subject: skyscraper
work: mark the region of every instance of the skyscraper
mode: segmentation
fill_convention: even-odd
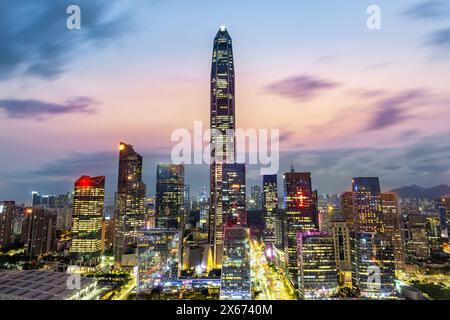
[[[265,223],[264,236],[264,241],[266,245],[271,245],[275,244],[275,220],[278,208],[278,192],[277,175],[263,175],[263,206]]]
[[[406,238],[406,258],[409,263],[418,264],[426,262],[430,259],[431,252],[430,251],[430,244],[428,238],[426,224],[426,216],[420,213],[415,214],[408,214],[406,224],[407,231]]]
[[[440,222],[441,236],[447,243],[447,246],[450,238],[450,237],[450,196],[448,197],[443,197],[437,201],[437,204],[436,204],[439,215]]]
[[[296,172],[292,169],[290,173],[284,173],[284,187],[285,197],[284,197],[286,212],[285,216],[286,224],[284,239],[285,259],[287,270],[287,274],[292,283],[296,286],[298,279],[298,261],[297,238],[298,233],[318,230],[317,196],[317,192],[312,190],[311,177],[311,173],[302,173]]]
[[[125,254],[136,253],[137,237],[139,230],[143,228],[145,223],[146,186],[142,181],[142,166],[143,160],[142,156],[135,152],[132,146],[121,142],[119,146],[119,160],[118,185],[116,199],[115,225],[114,248],[115,259],[116,263],[122,264],[122,256]]]
[[[101,238],[104,203],[105,181],[105,176],[96,177],[82,176],[75,183],[75,187],[73,209],[72,242],[70,248],[71,258],[80,263],[92,265],[97,263],[101,253]]]
[[[25,219],[21,231],[26,233],[26,253],[31,257],[36,257],[56,251],[56,237],[57,215],[48,209],[44,208],[25,208]]]
[[[341,220],[337,219],[332,222],[332,229],[334,240],[335,253],[337,270],[339,271],[342,281],[343,282],[348,283],[351,278],[351,259],[350,236],[350,232],[348,224],[343,217]]]
[[[351,192],[346,192],[342,194],[341,199],[341,214],[347,223],[350,228],[353,224],[353,193]]]
[[[382,232],[382,217],[381,196],[381,192],[379,180],[377,177],[360,177],[358,178],[354,178],[352,182],[353,198],[353,208],[354,230],[360,232]]]
[[[249,204],[249,210],[261,210],[262,208],[262,194],[261,187],[259,186],[252,186],[251,189]]]
[[[302,299],[322,299],[330,298],[337,288],[337,274],[333,238],[325,232],[311,232],[302,232],[298,234],[299,275],[298,284],[299,290],[299,294]]]
[[[234,226],[224,228],[224,236],[223,261],[221,277],[220,300],[251,300],[251,282],[250,259],[250,238],[249,229],[244,226]]]
[[[352,232],[351,238],[352,270],[352,278],[353,286],[358,288],[362,297],[379,299],[389,297],[395,293],[395,267],[394,248],[391,238],[382,234],[366,232]]]
[[[7,248],[12,245],[13,235],[13,226],[16,213],[15,201],[0,201],[0,250]]]
[[[359,289],[362,296],[376,298],[380,298],[392,295],[394,291],[395,265],[394,249],[393,238],[390,233],[394,228],[390,228],[388,234],[384,234],[383,217],[383,213],[381,199],[381,189],[378,177],[360,177],[352,179],[353,203],[353,230],[351,234],[352,274],[352,279],[353,285]],[[386,211],[390,215],[394,214],[392,211],[392,198],[386,195]]]
[[[211,86],[210,126],[211,130],[211,145],[213,146],[211,154],[212,159],[210,169],[210,203],[209,230],[208,238],[214,249],[214,264],[219,268],[221,264],[220,258],[223,245],[223,227],[224,223],[222,197],[223,197],[222,186],[222,167],[224,163],[234,163],[235,153],[234,138],[235,120],[235,75],[232,44],[232,40],[226,28],[221,26],[214,40],[214,45],[212,57]]]
[[[246,212],[246,185],[245,164],[223,164],[223,217],[225,225],[234,225],[238,224],[243,225],[247,225]]]
[[[183,221],[184,186],[185,185],[184,178],[184,165],[164,164],[158,164],[157,167],[156,194],[156,227],[162,229],[179,229]]]
[[[383,223],[383,231],[385,235],[392,238],[394,248],[395,258],[395,262],[396,270],[403,270],[405,263],[405,255],[402,238],[401,237],[400,220],[401,220],[399,207],[397,195],[394,193],[382,193],[381,196],[382,211],[383,213],[382,217]]]

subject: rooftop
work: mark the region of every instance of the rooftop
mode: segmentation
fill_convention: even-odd
[[[80,292],[95,284],[95,280],[83,277],[80,280],[80,289],[68,289],[68,280],[72,275],[68,273],[42,271],[38,270],[21,270],[19,271],[10,271],[0,272],[0,300],[65,300],[72,299],[77,296]]]

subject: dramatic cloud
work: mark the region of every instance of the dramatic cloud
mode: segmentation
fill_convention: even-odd
[[[269,93],[294,99],[301,101],[307,101],[324,92],[335,88],[339,86],[339,83],[328,80],[321,79],[313,76],[305,75],[301,75],[299,76],[291,77],[286,79],[279,82],[274,83],[266,87],[266,89]]]
[[[4,110],[6,117],[22,119],[28,118],[40,120],[56,115],[79,113],[90,113],[94,112],[93,106],[97,102],[89,97],[77,97],[68,100],[64,103],[60,104],[30,99],[26,100],[16,99],[0,99],[0,109]]]
[[[295,170],[312,172],[313,183],[320,193],[337,193],[350,189],[352,176],[379,176],[384,190],[389,190],[399,186],[417,184],[428,187],[445,183],[448,184],[450,177],[450,134],[428,138],[411,145],[400,148],[358,148],[296,151],[281,154],[281,168],[287,171],[293,158]]]
[[[427,1],[416,4],[412,6],[405,10],[402,14],[410,17],[416,19],[433,19],[443,17],[447,17],[450,12],[450,2],[447,0],[434,0],[430,1]]]
[[[443,49],[450,50],[450,28],[446,29],[444,29],[436,31],[430,35],[427,41],[427,44],[431,46],[439,49]]]
[[[411,118],[412,116],[408,114],[409,110],[414,106],[421,105],[427,101],[429,95],[423,90],[416,89],[418,90],[412,90],[404,93],[400,93],[390,97],[382,99],[382,100],[376,103],[374,114],[368,125],[367,130],[378,130],[393,126]]]
[[[71,30],[66,29],[66,8],[74,2],[67,0],[56,1],[51,0],[21,0],[12,4],[7,1],[0,1],[0,81],[18,74],[30,74],[46,79],[55,78],[66,70],[69,61],[81,48],[91,45],[103,45],[119,35],[124,28],[126,20],[124,16],[111,16],[108,10],[112,5],[99,0],[79,0],[75,3],[81,7],[81,30]]]

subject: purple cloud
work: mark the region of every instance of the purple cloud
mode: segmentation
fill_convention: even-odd
[[[429,36],[428,42],[427,40],[428,45],[439,48],[445,48],[450,49],[450,28],[446,29],[444,29],[436,31]]]
[[[110,43],[124,33],[132,20],[126,11],[116,14],[110,10],[110,6],[105,6],[104,1],[98,0],[57,1],[49,0],[25,0],[12,2],[0,1],[0,24],[1,28],[0,37],[0,81],[8,79],[19,74],[31,75],[44,79],[54,79],[68,70],[68,62],[82,52],[82,48],[91,45],[101,47]],[[74,2],[82,8],[82,29],[75,32],[67,30],[65,23],[67,7]]]
[[[412,115],[408,114],[408,109],[403,107],[407,104],[410,108],[414,105],[421,104],[424,102],[424,98],[428,98],[428,94],[423,90],[417,89],[401,93],[381,100],[377,103],[375,112],[368,125],[366,130],[372,131],[373,130],[378,130],[398,124],[413,117]]]
[[[301,75],[299,76],[291,77],[281,81],[272,84],[266,87],[266,89],[269,93],[294,99],[302,101],[306,101],[311,99],[315,97],[321,93],[335,88],[341,85],[336,82],[328,80],[324,80],[313,76],[305,75]]]
[[[77,97],[70,99],[63,103],[54,103],[32,99],[0,99],[0,109],[4,110],[8,118],[25,119],[32,119],[41,120],[56,115],[78,113],[90,113],[94,112],[93,105],[97,103],[96,101],[88,97]]]
[[[410,7],[402,13],[403,15],[408,16],[415,19],[434,19],[440,17],[444,17],[448,16],[449,10],[449,2],[440,0],[430,0],[432,1],[427,1],[416,4]]]

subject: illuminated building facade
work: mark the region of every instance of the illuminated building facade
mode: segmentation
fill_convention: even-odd
[[[298,234],[298,262],[299,266],[298,283],[299,294],[301,298],[306,300],[315,299],[323,299],[330,298],[337,289],[337,273],[333,237],[329,236],[326,232],[303,232]]]
[[[410,214],[407,216],[406,237],[406,260],[410,263],[416,264],[417,263],[424,263],[429,260],[431,255],[430,246],[427,233],[427,223],[426,216],[422,214],[419,213],[415,214]]]
[[[153,197],[147,197],[146,204],[146,224],[145,229],[155,229],[156,227],[156,219],[155,202],[155,198]]]
[[[450,197],[442,197],[437,203],[437,208],[439,215],[440,220],[441,236],[444,240],[448,244],[450,237]]]
[[[121,142],[119,146],[119,158],[118,185],[116,197],[116,209],[114,217],[115,224],[114,247],[115,262],[122,265],[122,256],[125,254],[131,254],[136,252],[136,245],[138,232],[144,227],[145,223],[146,187],[142,180],[142,168],[143,160],[142,156],[135,152],[132,146]]]
[[[141,230],[138,239],[138,269],[137,289],[138,293],[150,292],[155,288],[171,282],[177,282],[179,273],[179,231],[167,229],[152,229],[150,230]]]
[[[430,249],[431,253],[436,252],[440,252],[443,250],[443,246],[441,234],[440,221],[439,216],[433,215],[426,215],[426,226],[428,242],[430,246]]]
[[[156,212],[156,227],[159,229],[179,229],[183,222],[184,185],[184,165],[164,164],[158,164],[157,167],[156,194],[156,204],[155,208]]]
[[[214,258],[214,265],[220,269],[223,246],[223,229],[224,223],[222,199],[223,195],[222,181],[223,173],[222,167],[224,163],[234,163],[235,155],[234,135],[235,123],[235,74],[232,44],[232,40],[226,28],[221,26],[214,40],[214,45],[212,57],[211,80],[211,97],[210,116],[211,144],[213,147],[211,154],[212,159],[210,169],[210,198],[209,229],[208,235],[209,241],[213,246]]]
[[[249,206],[249,210],[261,210],[262,208],[262,194],[261,187],[259,186],[252,186],[250,192]]]
[[[379,180],[377,177],[360,177],[358,178],[354,178],[352,182],[353,198],[353,208],[354,230],[360,232],[382,232],[382,217],[381,194],[381,190]]]
[[[243,226],[224,227],[224,234],[223,261],[221,277],[220,300],[251,300],[251,282],[250,259],[250,233],[248,228]]]
[[[312,190],[311,177],[311,173],[298,173],[291,169],[291,172],[284,174],[284,188],[285,194],[284,198],[286,211],[285,216],[284,245],[287,276],[296,287],[298,278],[298,261],[297,238],[298,233],[318,230],[317,196],[317,192]]]
[[[332,233],[334,240],[334,247],[336,262],[337,269],[344,278],[348,278],[348,273],[351,272],[351,259],[350,236],[350,232],[348,224],[344,219],[340,220],[336,220],[332,221]]]
[[[353,192],[346,192],[342,194],[341,199],[341,214],[349,226],[350,228],[353,224]]]
[[[401,214],[399,208],[399,204],[397,196],[395,193],[381,193],[382,216],[383,226],[383,232],[386,236],[391,237],[394,246],[396,270],[404,270],[405,264],[405,255],[403,243],[401,235]]]
[[[264,241],[266,245],[275,245],[275,222],[276,216],[278,209],[278,190],[277,175],[263,175],[263,205],[265,225],[264,232]]]
[[[224,223],[233,225],[237,224],[246,225],[246,183],[245,164],[225,164],[222,166],[223,172],[223,178],[222,189],[223,195],[222,199],[223,203],[223,213]]]
[[[353,287],[358,288],[362,297],[368,298],[381,299],[390,297],[395,294],[395,267],[394,246],[390,237],[380,234],[365,232],[352,232],[351,237],[352,271],[352,277]]]
[[[73,210],[72,241],[70,248],[71,258],[75,260],[79,263],[92,265],[97,264],[100,256],[102,247],[101,242],[102,227],[104,203],[105,181],[105,176],[96,177],[82,176],[75,183]]]
[[[12,245],[13,239],[13,230],[14,220],[16,216],[16,209],[14,201],[0,201],[0,251],[7,248]]]

